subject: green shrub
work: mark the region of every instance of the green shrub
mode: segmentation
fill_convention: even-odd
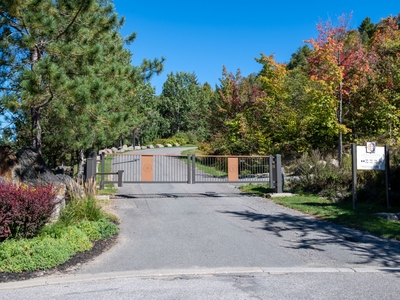
[[[76,226],[81,230],[88,236],[90,240],[94,241],[102,239],[108,238],[118,233],[118,227],[113,223],[107,220],[103,219],[94,222],[88,221],[83,221],[79,222]]]
[[[340,200],[350,195],[352,179],[351,166],[351,157],[343,156],[342,166],[340,167],[336,166],[332,161],[332,156],[322,157],[321,153],[316,149],[309,154],[305,153],[297,162],[297,169],[294,175],[299,178],[290,182],[290,187],[296,190],[300,190],[306,192],[314,193],[332,200]]]
[[[189,143],[189,139],[186,133],[184,132],[179,132],[175,134],[172,138],[173,139],[179,144],[181,145],[185,145]]]
[[[45,230],[41,236],[33,239],[27,239],[15,240],[11,239],[0,243],[0,272],[18,272],[32,270],[47,269],[63,263],[76,253],[91,249],[92,244],[86,234],[76,227],[66,227],[62,230],[57,232],[57,239],[51,234],[51,229]]]

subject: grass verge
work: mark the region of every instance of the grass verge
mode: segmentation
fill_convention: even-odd
[[[399,213],[400,209],[396,208],[388,209],[379,205],[368,203],[358,203],[358,209],[354,210],[350,201],[333,202],[324,198],[313,195],[300,195],[289,197],[275,197],[270,199],[276,203],[311,215],[324,220],[344,226],[368,232],[375,235],[395,240],[400,240],[400,221],[386,220],[373,214],[381,212]],[[248,193],[252,193],[264,197],[270,192],[267,186],[251,184],[250,185],[242,186],[241,190]]]

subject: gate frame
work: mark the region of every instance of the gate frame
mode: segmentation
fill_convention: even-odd
[[[118,187],[122,187],[124,181],[123,178],[124,170],[120,170],[116,172],[104,173],[105,154],[101,154],[101,172],[97,172],[97,160],[96,156],[87,158],[85,169],[86,176],[86,180],[96,180],[96,175],[101,175],[100,189],[104,189],[104,175],[118,175],[118,181],[108,181],[106,182],[118,183]],[[283,193],[284,175],[281,164],[281,155],[279,154],[274,155],[264,156],[269,158],[269,181],[270,188],[276,193]],[[196,155],[187,154],[187,173],[188,181],[151,181],[147,180],[143,181],[137,181],[137,183],[179,183],[196,184]],[[238,171],[233,175],[229,176],[229,162],[228,164],[228,178],[233,176],[237,180],[225,181],[214,181],[200,182],[203,183],[265,183],[268,181],[238,181]],[[216,157],[226,157],[228,160],[234,158],[238,159],[241,157],[252,157],[250,156],[213,156]],[[142,156],[154,156],[156,155],[149,155],[145,154]],[[141,156],[141,154],[132,154],[137,155]]]

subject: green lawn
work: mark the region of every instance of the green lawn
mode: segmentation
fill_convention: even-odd
[[[196,160],[196,168],[208,174],[216,177],[220,177],[227,176],[227,172],[225,172],[216,168],[215,167],[203,164],[198,160]],[[198,154],[199,155],[203,155],[203,154],[199,149],[195,148],[196,149],[192,149],[186,150],[181,152],[181,155],[194,155]],[[187,158],[182,158],[185,162],[186,164],[187,162]]]
[[[106,183],[104,184],[104,188],[103,190],[97,189],[97,194],[102,195],[111,195],[117,193],[117,191],[118,189],[114,187],[114,183]],[[111,172],[111,162],[113,158],[113,155],[109,155],[105,157],[105,163],[104,172]],[[99,185],[101,181],[101,175],[97,175],[96,177],[96,181]],[[98,166],[98,172],[101,172],[101,162]],[[107,181],[107,176],[109,175],[104,175],[104,180]]]
[[[374,215],[374,213],[383,212],[400,213],[400,208],[396,208],[388,209],[383,206],[367,203],[363,203],[359,201],[357,210],[353,210],[351,201],[334,202],[314,195],[298,195],[290,197],[274,197],[270,199],[278,204],[312,215],[320,219],[348,227],[366,231],[375,235],[396,240],[400,240],[400,222],[396,221],[383,219]],[[262,196],[266,195],[270,192],[267,186],[250,184],[252,185],[241,186],[241,190],[245,192],[252,193]]]

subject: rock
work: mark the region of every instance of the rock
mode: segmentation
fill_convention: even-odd
[[[11,148],[7,146],[0,146],[0,176],[8,182],[13,182],[14,178],[13,177],[13,171],[14,167],[18,164],[18,162],[17,158]]]
[[[130,146],[126,149],[129,151],[130,151],[134,150],[133,146]]]
[[[110,155],[114,153],[113,152],[111,149],[105,149],[106,153]]]
[[[17,184],[23,184],[35,187],[45,185],[52,184],[53,189],[57,196],[54,200],[57,201],[56,212],[52,215],[52,219],[55,220],[58,218],[61,207],[65,204],[66,185],[55,175],[45,163],[41,155],[34,149],[30,147],[26,147],[14,154],[10,147],[0,149],[0,174],[8,183]]]
[[[330,162],[330,163],[336,167],[339,167],[339,161],[335,159],[331,159]]]
[[[177,143],[176,144],[175,142],[174,147],[179,147],[181,145]]]
[[[46,184],[61,182],[46,165],[41,155],[37,151],[30,147],[27,147],[17,152],[16,156],[18,163],[18,165],[14,167],[14,171],[15,177],[14,183],[24,183],[32,186],[36,186]]]
[[[66,187],[67,196],[70,196],[70,198],[78,199],[78,200],[83,198],[84,196],[84,192],[81,186],[76,183],[70,176],[62,174],[57,174],[56,176]]]
[[[106,150],[107,149],[103,149],[98,151],[98,155],[100,155],[101,157],[102,154],[107,155],[108,154]]]
[[[114,147],[111,148],[112,154],[116,154],[118,151],[118,149]]]
[[[52,170],[55,175],[60,174],[65,174],[71,176],[72,176],[73,172],[73,168],[70,166],[57,166],[56,168],[52,169]]]
[[[171,144],[167,144],[164,146],[168,147],[172,147],[172,145]]]
[[[122,147],[123,150],[128,150],[128,147],[125,143]]]
[[[136,146],[135,145],[134,150],[140,150],[143,148],[140,146]]]
[[[400,220],[400,213],[386,213],[383,212],[379,213],[375,213],[374,215],[384,219],[398,221]]]
[[[147,147],[145,146],[141,146],[141,149],[147,149]]]
[[[4,178],[0,176],[0,184],[7,184],[7,182]]]
[[[165,147],[161,144],[156,144],[156,148],[163,148]]]
[[[154,146],[150,144],[151,145],[147,145],[147,148],[152,149],[154,149]]]

